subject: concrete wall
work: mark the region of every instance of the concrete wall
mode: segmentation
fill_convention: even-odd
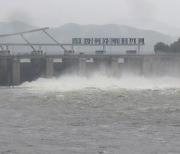
[[[46,77],[49,78],[53,77],[54,75],[54,70],[53,59],[49,57],[47,57],[46,60]]]
[[[151,75],[152,67],[152,59],[148,57],[144,57],[143,59],[142,66],[143,64],[142,69],[142,75],[145,76],[150,76]]]
[[[112,73],[113,76],[117,76],[119,74],[119,70],[118,59],[117,57],[112,57],[111,61],[111,65],[112,69],[111,67]]]
[[[86,58],[80,57],[79,60],[79,75],[86,75]]]
[[[88,62],[88,59],[84,57],[72,58],[66,58],[62,59],[62,62],[54,62],[52,57],[37,58],[33,58],[28,62],[20,62],[19,57],[5,58],[0,58],[0,85],[18,85],[23,82],[27,81],[31,81],[36,79],[40,77],[45,77],[50,78],[54,76],[58,76],[67,73],[74,73],[82,75],[90,76],[94,70],[98,72],[103,70],[106,75],[117,76],[118,78],[120,74],[127,71],[132,72],[132,74],[140,75],[148,77],[151,76],[162,76],[166,75],[175,76],[180,76],[180,58],[176,57],[151,57],[145,56],[138,58],[125,58],[123,63],[118,63],[118,59],[116,56],[112,56],[109,58],[95,58],[90,62]]]
[[[4,85],[11,85],[11,78],[10,80],[11,76],[11,71],[12,67],[11,66],[10,67],[11,63],[10,59],[5,58],[1,58],[0,61],[0,85],[6,86]]]
[[[175,74],[176,76],[180,76],[180,58],[174,58],[175,66],[174,65],[175,69]]]
[[[20,59],[19,59],[16,57],[12,59],[12,85],[19,85],[21,83],[20,70]]]

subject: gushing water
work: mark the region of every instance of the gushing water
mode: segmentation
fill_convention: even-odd
[[[101,73],[96,73],[90,77],[74,75],[64,75],[57,78],[47,79],[41,78],[32,82],[26,82],[17,87],[8,87],[0,88],[0,130],[1,134],[0,141],[0,153],[16,153],[20,154],[29,153],[35,153],[44,154],[49,153],[58,154],[60,153],[67,154],[118,153],[128,154],[130,153],[137,154],[164,153],[162,154],[180,153],[179,149],[180,137],[179,131],[180,127],[180,105],[179,101],[180,97],[180,79],[170,77],[148,78],[135,76],[125,75],[121,77],[113,77],[105,75]]]
[[[90,88],[100,89],[104,90],[115,89],[119,89],[138,90],[155,89],[176,88],[180,88],[180,80],[179,78],[167,77],[163,77],[149,78],[137,76],[129,76],[125,75],[121,77],[108,77],[108,76],[96,73],[90,77],[87,77],[75,75],[72,74],[64,75],[58,78],[52,78],[50,79],[40,78],[35,81],[31,82],[27,82],[23,83],[20,87],[31,88],[41,91],[65,91],[80,90]]]

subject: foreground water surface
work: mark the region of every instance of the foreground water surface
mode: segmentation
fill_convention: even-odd
[[[57,79],[42,79],[29,83],[25,83],[17,87],[0,87],[0,153],[3,154],[62,154],[91,154],[95,153],[124,154],[180,154],[180,79],[167,78],[147,79],[138,77],[117,79],[97,76],[91,79],[74,76],[65,76]]]

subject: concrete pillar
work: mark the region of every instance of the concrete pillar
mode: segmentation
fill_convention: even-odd
[[[113,77],[114,76],[118,75],[119,71],[118,62],[118,58],[114,57],[112,57],[111,61],[112,73]]]
[[[152,74],[155,76],[159,76],[160,74],[161,69],[160,71],[161,65],[161,59],[159,57],[156,57],[152,58]]]
[[[124,68],[125,73],[126,72],[130,71],[130,62],[129,58],[124,58],[124,65],[125,63]]]
[[[54,71],[53,62],[53,58],[48,57],[46,60],[46,77],[49,78],[53,77]]]
[[[175,66],[174,71],[175,69],[175,75],[179,77],[180,75],[180,57],[176,57],[174,63],[175,61],[175,65],[173,66]]]
[[[0,85],[6,86],[10,86],[11,84],[11,76],[12,64],[11,66],[12,62],[10,59],[5,58],[1,58],[0,61]]]
[[[149,76],[151,73],[151,65],[152,59],[147,57],[144,57],[143,60],[142,73],[144,76]]]
[[[86,58],[80,57],[79,60],[79,74],[81,75],[85,75],[86,71]]]
[[[5,58],[1,58],[0,61],[0,85],[6,85],[7,83],[7,59]]]
[[[19,60],[16,56],[14,59],[13,57],[12,64],[12,85],[19,85],[20,83],[20,58]]]

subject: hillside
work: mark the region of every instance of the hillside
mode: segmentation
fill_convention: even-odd
[[[153,50],[154,44],[161,41],[162,42],[169,44],[174,41],[174,38],[155,31],[137,29],[132,27],[120,25],[113,24],[101,25],[80,25],[72,23],[69,23],[56,28],[51,28],[47,31],[61,43],[71,43],[72,38],[83,38],[90,37],[94,38],[98,37],[99,38],[108,37],[112,38],[118,37],[116,38],[127,37],[141,37],[145,38],[145,44],[146,44],[143,48],[144,53],[145,52],[152,52]],[[37,27],[20,22],[16,22],[6,23],[0,22],[0,34],[12,33],[17,32],[35,29],[39,27]],[[41,32],[37,32],[39,33],[35,33],[26,35],[26,37],[33,43],[52,43],[52,42],[46,35]],[[0,38],[0,42],[9,42],[14,43],[19,42],[23,42],[22,38],[18,36],[10,38]],[[122,47],[115,50],[120,50],[125,51],[123,50],[129,49],[129,47],[125,48]],[[135,48],[137,47],[132,47]]]

